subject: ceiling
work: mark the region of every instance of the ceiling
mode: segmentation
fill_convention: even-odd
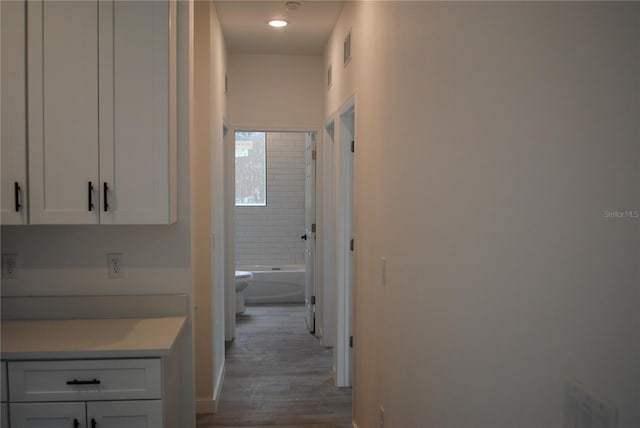
[[[305,0],[297,10],[287,10],[284,1],[254,1],[237,0],[233,1],[215,1],[216,10],[222,27],[229,54],[279,54],[302,55],[321,55],[327,41],[344,5],[344,1],[316,0]],[[279,29],[270,27],[267,23],[272,18],[285,18],[289,23],[288,27]]]

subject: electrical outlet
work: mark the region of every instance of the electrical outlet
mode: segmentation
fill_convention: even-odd
[[[385,414],[384,409],[382,405],[380,405],[379,408],[379,428],[384,428],[385,426]]]
[[[124,274],[123,255],[122,253],[111,253],[107,255],[108,267],[108,277],[112,279],[124,278]]]
[[[2,271],[2,276],[1,274],[2,279],[13,279],[17,278],[17,257],[15,253],[6,253],[2,255],[1,259]]]

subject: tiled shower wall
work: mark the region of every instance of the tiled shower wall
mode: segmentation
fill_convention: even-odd
[[[304,219],[305,197],[305,149],[306,133],[270,133],[266,135],[267,165],[267,207],[236,207],[236,266],[257,265],[304,264],[305,241],[300,238],[305,232]]]

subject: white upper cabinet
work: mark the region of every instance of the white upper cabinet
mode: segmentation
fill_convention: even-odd
[[[106,197],[102,199],[101,223],[130,224],[165,224],[176,222],[176,137],[175,110],[176,38],[175,34],[176,18],[175,2],[159,1],[101,2],[100,19],[100,121],[114,125],[101,128],[100,161],[101,191],[106,191]]]
[[[26,117],[26,54],[25,27],[26,23],[25,2],[21,1],[8,2],[3,0],[0,4],[1,26],[1,59],[2,69],[0,74],[1,86],[1,164],[1,186],[0,190],[1,224],[27,224],[27,184]]]
[[[176,221],[175,30],[175,3],[166,1],[95,1],[28,2],[28,43],[30,220],[35,224],[168,224]]]
[[[41,2],[28,2],[28,63],[30,218],[32,224],[90,224],[99,222],[99,184],[98,81],[98,1],[75,2],[71,1]]]

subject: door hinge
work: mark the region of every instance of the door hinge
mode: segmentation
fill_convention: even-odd
[[[316,233],[316,225],[315,223],[311,225],[311,231],[312,233]]]
[[[311,296],[311,304],[314,305],[316,304],[316,296]]]
[[[351,143],[351,152],[354,153],[355,153],[355,140],[352,140]]]
[[[354,251],[355,247],[354,239],[351,239],[350,242],[350,250],[353,251]]]
[[[349,341],[349,347],[352,348],[353,348],[353,345],[354,341],[353,336],[350,336]]]
[[[312,153],[312,160],[316,160],[317,155],[316,150],[313,150]]]

